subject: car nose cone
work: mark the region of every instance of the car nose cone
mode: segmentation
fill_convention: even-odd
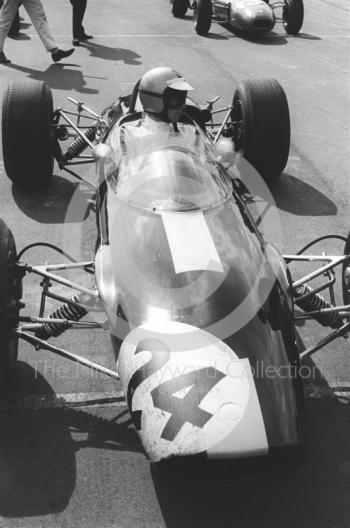
[[[203,453],[210,459],[232,458],[242,453],[266,454],[267,448],[266,432],[248,359],[240,359],[233,350],[217,338],[203,330],[186,324],[169,321],[157,326],[145,325],[135,328],[125,339],[120,349],[119,369],[123,387],[130,411],[147,455],[154,462],[176,457],[191,456]],[[243,425],[254,421],[255,432],[252,439],[251,429]],[[241,432],[236,428],[241,424]]]
[[[275,24],[275,16],[273,11],[270,6],[263,1],[258,0],[255,2],[246,4],[246,3],[239,4],[234,14],[234,20],[239,23],[241,29],[248,31],[267,31],[273,28]]]
[[[256,30],[261,30],[266,31],[272,29],[275,23],[275,17],[271,9],[265,10],[267,9],[258,9],[255,13],[252,22],[253,28]]]

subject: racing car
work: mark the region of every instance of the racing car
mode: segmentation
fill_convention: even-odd
[[[249,197],[243,176],[225,163],[222,147],[232,140],[243,162],[253,168],[254,178],[270,183],[280,176],[288,159],[290,135],[289,110],[285,91],[275,79],[242,81],[234,91],[231,103],[214,111],[215,99],[202,106],[189,99],[180,120],[194,132],[195,144],[181,141],[177,134],[160,133],[146,149],[141,139],[136,154],[124,153],[120,167],[114,164],[113,132],[141,120],[137,82],[131,95],[119,98],[99,114],[71,98],[75,111],[53,108],[51,91],[43,81],[13,80],[3,95],[2,132],[5,171],[16,187],[40,189],[51,181],[54,159],[61,169],[92,186],[96,194],[97,240],[93,259],[79,263],[53,243],[33,242],[17,253],[13,233],[2,219],[0,223],[0,298],[1,384],[10,382],[20,339],[40,349],[54,352],[120,381],[132,419],[146,454],[159,472],[168,476],[199,479],[224,479],[260,473],[295,464],[303,458],[305,421],[303,387],[299,369],[300,359],[339,337],[348,335],[350,327],[350,237],[331,236],[345,241],[344,255],[304,254],[317,239],[296,254],[282,255],[260,230],[249,208]],[[110,333],[117,364],[113,371],[51,342],[74,327],[82,331],[97,328]],[[299,319],[313,319],[332,330],[328,336],[301,352],[297,345],[295,323]],[[40,279],[38,313],[24,313],[22,282],[36,274]],[[60,253],[60,263],[34,265],[28,262],[27,251],[42,244]],[[96,164],[98,178],[95,184],[74,170],[74,165]],[[290,264],[313,263],[313,271],[292,278]],[[335,269],[341,272],[343,299],[339,306],[335,300]],[[63,270],[82,270],[82,282],[69,280]],[[47,299],[59,304],[48,314]],[[213,122],[220,111],[224,116],[220,123]],[[62,293],[62,286],[75,293],[71,296]],[[84,277],[93,278],[90,287]],[[329,300],[320,292],[329,291]],[[263,373],[282,372],[283,376]]]
[[[287,34],[294,35],[298,34],[302,26],[304,17],[304,11],[303,0],[284,0],[280,1],[258,0],[170,0],[173,16],[180,18],[184,17],[189,8],[193,10],[194,20],[194,28],[199,35],[205,35],[209,32],[212,20],[224,23],[229,23],[235,29],[254,34],[264,33],[273,29],[277,21],[282,23]]]

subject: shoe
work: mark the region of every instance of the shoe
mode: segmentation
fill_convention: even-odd
[[[67,50],[58,49],[54,51],[51,52],[52,58],[54,62],[57,62],[64,58],[69,57],[75,51],[72,47],[71,49]]]
[[[3,51],[1,52],[0,53],[0,63],[11,63],[11,59],[10,61],[5,55]]]
[[[93,39],[94,37],[91,35],[84,34],[78,37],[73,37],[72,44],[75,46],[79,46],[80,44],[80,42],[82,42]]]
[[[89,35],[84,33],[80,38],[79,36],[79,40],[83,41],[90,40],[94,38],[92,35]]]

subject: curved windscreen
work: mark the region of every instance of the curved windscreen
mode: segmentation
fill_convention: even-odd
[[[220,171],[209,148],[206,138],[192,131],[192,141],[180,134],[171,136],[169,132],[159,133],[147,137],[138,137],[134,144],[129,145],[120,162],[117,180],[114,187],[118,197],[137,206],[157,211],[183,211],[203,209],[217,205],[226,200],[232,193],[231,183],[228,177]]]

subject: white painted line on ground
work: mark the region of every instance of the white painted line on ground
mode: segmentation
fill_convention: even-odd
[[[321,38],[338,39],[348,39],[350,38],[350,34],[336,35],[324,34],[326,35],[316,35]]]
[[[54,409],[72,407],[126,407],[127,405],[122,391],[114,391],[110,392],[83,393],[51,394],[37,394],[17,395],[12,398],[0,400],[0,411],[11,409],[28,410],[35,410]],[[342,390],[337,390],[335,386],[330,388],[327,392],[318,393],[317,399],[321,399],[328,398],[333,396],[340,399],[350,401],[350,391]],[[305,399],[315,399],[314,394],[307,394]],[[339,386],[345,386],[339,383]]]
[[[350,381],[338,381],[340,382],[335,381],[330,384],[330,389],[337,398],[343,400],[343,403],[350,403]]]
[[[137,37],[144,38],[179,38],[188,37],[195,38],[201,41],[206,42],[206,40],[199,36],[195,32],[188,34],[174,34],[170,33],[166,34],[94,34],[94,39],[103,38],[117,39],[120,38],[133,38]],[[342,34],[318,34],[314,36],[320,39],[349,39],[350,35],[346,33]],[[302,32],[300,38],[290,37],[282,33],[277,35],[269,34],[265,35],[271,40],[276,39],[280,39],[281,37],[288,38],[292,41],[298,42],[303,41]],[[55,38],[67,39],[71,39],[71,34],[55,34]],[[39,39],[38,33],[27,33],[25,34],[32,38]],[[223,32],[229,36],[236,37],[233,33],[231,34],[230,30]],[[85,47],[89,48],[89,43]],[[84,44],[81,45],[84,47]]]
[[[94,39],[101,38],[133,38],[137,37],[148,38],[168,38],[189,37],[200,38],[194,33],[190,34],[120,34],[110,35],[106,34],[98,35],[94,35]],[[72,35],[64,34],[60,34],[62,35],[55,34],[55,38],[63,38],[70,39]],[[34,38],[39,38],[37,34],[26,33],[29,37]],[[85,45],[81,44],[82,48],[83,47],[89,48],[89,44]]]
[[[117,38],[128,37],[126,38],[140,37],[145,38],[143,37],[151,38],[155,37],[157,38],[162,37],[166,38],[181,37],[194,37],[205,42],[205,40],[194,33],[188,34],[106,34],[94,35],[94,38]],[[348,34],[337,35],[333,34],[325,34],[323,35],[315,35],[319,38],[324,39],[349,39],[350,35]],[[282,36],[289,38],[288,35],[266,35],[271,39],[278,39]],[[68,38],[72,36],[64,34],[66,35],[55,35],[55,37]],[[31,36],[39,38],[37,34],[27,34]],[[223,32],[230,35],[230,30]],[[299,39],[295,39],[299,41],[303,40],[302,35]],[[231,36],[235,36],[234,34]]]
[[[85,393],[51,394],[30,394],[2,400],[0,402],[0,411],[8,409],[37,410],[55,408],[78,407],[124,407],[126,404],[122,391],[112,391],[114,392]]]

